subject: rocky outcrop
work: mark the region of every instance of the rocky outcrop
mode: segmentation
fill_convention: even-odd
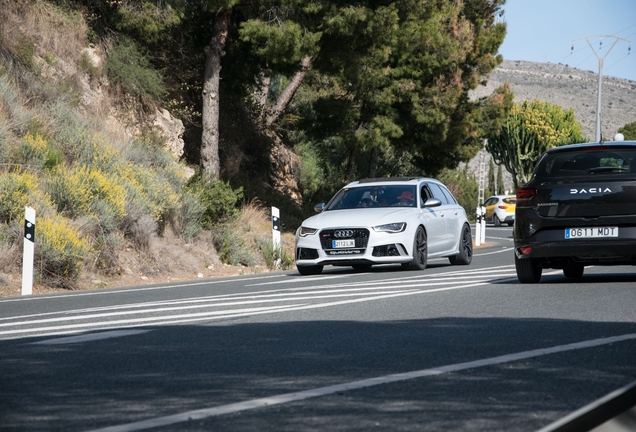
[[[166,140],[166,146],[178,161],[184,153],[184,142],[182,137],[185,130],[185,128],[182,121],[173,117],[166,109],[157,109],[155,113],[155,119],[153,124],[161,131]]]

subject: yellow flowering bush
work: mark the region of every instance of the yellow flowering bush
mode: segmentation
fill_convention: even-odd
[[[97,202],[106,203],[113,210],[115,217],[120,218],[125,215],[126,194],[124,187],[120,185],[116,177],[108,175],[97,169],[82,166],[71,170],[56,169],[48,179],[48,187],[49,193],[59,212],[70,217],[85,216],[95,216]]]
[[[121,183],[126,187],[128,202],[140,212],[147,214],[157,221],[161,220],[164,215],[173,211],[179,206],[180,200],[180,195],[174,190],[172,185],[166,179],[161,177],[157,172],[150,171],[141,165],[128,162],[120,166],[117,173]]]
[[[24,161],[28,164],[33,164],[39,167],[44,165],[48,157],[47,141],[38,133],[30,134],[22,138],[21,145],[22,154]]]
[[[55,281],[59,285],[67,285],[69,281],[75,281],[80,274],[82,261],[90,249],[87,241],[81,237],[77,231],[70,225],[68,220],[59,216],[49,217],[45,216],[36,220],[36,263],[43,279],[50,283]]]
[[[116,149],[101,135],[88,135],[82,140],[80,148],[78,150],[78,154],[77,165],[89,166],[93,169],[109,173],[114,173],[122,160],[122,154]]]
[[[0,175],[0,222],[9,222],[15,219],[22,217],[26,206],[30,204],[30,196],[36,191],[38,183],[36,177],[30,173],[22,172],[14,172]]]

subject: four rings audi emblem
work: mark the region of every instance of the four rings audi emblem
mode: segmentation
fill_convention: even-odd
[[[354,233],[353,230],[336,230],[334,233],[334,237],[339,238],[345,238],[352,237]]]

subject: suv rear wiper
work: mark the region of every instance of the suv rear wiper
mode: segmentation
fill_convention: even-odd
[[[628,168],[620,167],[605,166],[603,167],[597,167],[589,169],[588,172],[594,174],[592,173],[603,172],[615,172],[613,171],[622,172],[626,172],[630,170]]]

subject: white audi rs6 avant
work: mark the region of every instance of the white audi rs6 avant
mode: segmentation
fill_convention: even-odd
[[[465,210],[461,207],[448,189],[440,181],[430,178],[379,178],[360,180],[349,184],[336,193],[326,205],[322,203],[315,206],[317,214],[305,220],[296,232],[295,257],[297,269],[301,275],[319,274],[325,265],[350,266],[359,270],[369,269],[372,265],[400,263],[404,269],[422,270],[426,268],[427,260],[434,257],[448,257],[451,264],[466,265],[472,262],[472,237]]]

